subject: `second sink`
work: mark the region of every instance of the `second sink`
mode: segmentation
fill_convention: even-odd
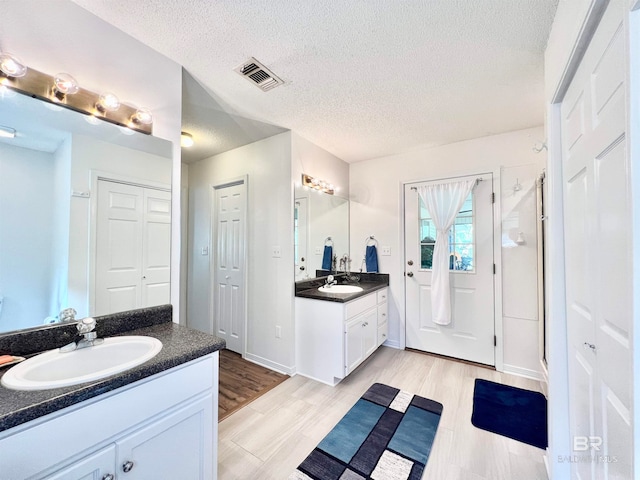
[[[318,288],[319,292],[330,293],[355,293],[362,292],[363,288],[358,286],[352,285],[337,285],[327,286],[325,285]]]

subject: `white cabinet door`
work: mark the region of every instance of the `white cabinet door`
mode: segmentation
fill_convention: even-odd
[[[361,363],[364,357],[362,346],[362,339],[364,323],[360,315],[346,323],[345,332],[345,376],[347,375]]]
[[[44,478],[44,480],[115,480],[115,476],[116,454],[115,445],[112,444],[98,451],[75,463],[60,470],[55,473]],[[112,475],[111,479],[108,475]]]
[[[377,308],[374,308],[363,315],[364,325],[362,332],[362,345],[364,356],[363,360],[372,354],[378,346],[377,339],[377,329],[378,325],[377,321],[378,317]]]
[[[375,307],[347,321],[345,329],[345,375],[349,374],[377,348],[377,307]]]
[[[213,422],[213,402],[211,394],[147,426],[116,442],[117,450],[118,480],[210,480],[214,478],[211,453],[213,448],[210,437],[206,436],[206,430],[203,426]]]

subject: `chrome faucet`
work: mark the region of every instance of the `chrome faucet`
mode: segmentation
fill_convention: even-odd
[[[76,325],[79,334],[83,336],[80,340],[71,343],[60,348],[60,352],[64,353],[101,344],[105,340],[101,338],[97,338],[97,333],[95,332],[96,322],[94,318],[90,317],[87,317],[80,320]]]
[[[332,274],[327,276],[325,286],[327,287],[331,287],[331,286],[336,284],[337,282]]]

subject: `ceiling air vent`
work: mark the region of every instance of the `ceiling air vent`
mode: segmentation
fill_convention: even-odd
[[[259,88],[264,91],[268,91],[284,83],[284,82],[254,58],[252,57],[241,65],[235,68],[234,70]]]

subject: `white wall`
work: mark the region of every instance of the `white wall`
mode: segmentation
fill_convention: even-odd
[[[55,163],[53,180],[54,196],[52,204],[53,216],[52,262],[51,295],[50,300],[51,304],[50,311],[57,313],[64,309],[73,306],[68,303],[68,283],[70,220],[71,162],[71,135],[70,134],[59,147],[54,154]]]
[[[412,152],[350,164],[351,234],[351,254],[356,259],[358,254],[364,255],[363,239],[372,234],[376,236],[380,246],[390,246],[391,256],[379,256],[380,272],[390,274],[389,325],[389,345],[403,348],[405,335],[403,226],[402,209],[402,183],[406,182],[436,179],[462,175],[493,171],[502,167],[511,175],[510,167],[534,164],[539,165],[545,160],[531,150],[534,144],[545,139],[542,126]],[[509,360],[524,368],[532,368],[537,359],[537,340],[508,328],[505,332],[504,345],[509,345],[510,351],[522,350],[531,354],[525,359],[514,354]],[[532,294],[524,284],[516,284],[503,291],[503,299],[508,306],[518,302],[510,298]],[[503,269],[519,268],[513,255],[507,254],[503,261]],[[529,273],[527,284],[535,286],[535,270]],[[518,310],[517,316],[527,316]],[[530,240],[534,243],[534,234]]]
[[[181,66],[90,13],[68,0],[45,1],[37,0],[3,2],[0,18],[0,50],[10,52],[20,57],[28,66],[49,74],[64,72],[72,74],[84,88],[97,92],[113,91],[122,101],[150,109],[154,115],[154,135],[173,142],[173,191],[180,191],[180,133],[181,129],[182,73]],[[174,320],[178,321],[180,273],[180,200],[177,194],[172,203],[172,259],[171,296],[174,307]]]
[[[0,296],[4,297],[0,319],[0,331],[19,329],[41,325],[47,316],[58,314],[50,310],[52,258],[54,187],[53,183],[55,164],[54,155],[0,143],[0,217],[2,221],[0,228]]]
[[[291,181],[291,132],[280,134],[189,165],[189,272],[187,292],[188,304],[187,308],[188,326],[212,333],[214,328],[210,302],[212,283],[210,272],[211,255],[201,256],[202,246],[214,252],[211,236],[211,210],[213,186],[248,175],[247,231],[248,245],[247,312],[247,358],[280,371],[291,373],[294,366],[293,295],[294,274],[293,263],[293,189]],[[272,258],[271,246],[281,246],[281,258]],[[282,329],[281,339],[275,336],[276,325]]]

